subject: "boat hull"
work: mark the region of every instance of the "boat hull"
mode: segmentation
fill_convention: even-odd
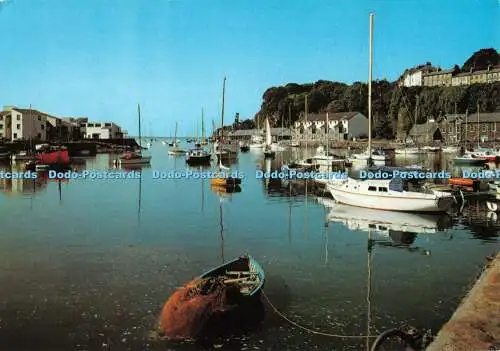
[[[211,155],[208,155],[204,156],[192,157],[187,157],[186,159],[186,163],[190,165],[203,165],[210,164],[211,160]]]
[[[36,157],[37,163],[51,166],[54,165],[66,165],[70,164],[70,161],[69,154],[68,150],[55,150],[57,151],[52,151],[44,152],[37,154]]]
[[[480,158],[456,158],[452,161],[457,165],[484,165],[487,161],[486,159]]]
[[[448,211],[454,203],[453,197],[433,198],[434,197],[420,198],[409,198],[402,196],[398,197],[390,194],[386,195],[371,195],[342,190],[342,186],[329,184],[325,185],[335,200],[341,203],[353,206],[360,207],[382,210],[408,212],[417,212],[440,213]]]
[[[150,164],[151,158],[150,156],[144,156],[139,158],[123,159],[118,159],[118,163],[121,165],[141,165]]]

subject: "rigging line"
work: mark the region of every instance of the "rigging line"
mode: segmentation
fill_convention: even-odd
[[[377,338],[377,336],[355,335],[346,335],[327,333],[314,330],[303,326],[293,321],[280,312],[272,303],[262,289],[262,294],[265,299],[273,310],[276,313],[285,320],[296,327],[303,330],[313,334],[331,337],[340,338],[358,339],[373,338]]]

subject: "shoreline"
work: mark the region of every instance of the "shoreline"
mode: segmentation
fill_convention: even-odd
[[[485,350],[500,350],[500,251],[486,266],[483,272],[474,285],[469,291],[446,324],[444,324],[434,340],[425,351],[431,351],[454,350],[458,351]]]

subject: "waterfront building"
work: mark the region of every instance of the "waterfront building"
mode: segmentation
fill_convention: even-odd
[[[500,112],[494,112],[490,113],[479,113],[479,123],[478,120],[477,113],[471,114],[453,114],[445,115],[441,123],[444,140],[449,143],[466,142],[477,143],[478,138],[480,142],[495,141],[500,141]]]
[[[6,140],[12,141],[21,140],[26,140],[47,141],[47,118],[51,116],[49,114],[32,109],[25,109],[12,106],[5,106],[4,109],[0,115],[0,137]]]
[[[303,112],[300,116],[299,120],[294,123],[293,139],[300,140],[316,140],[320,141],[328,138],[328,140],[349,140],[356,138],[367,137],[368,133],[368,118],[359,112],[339,112],[335,113],[328,113],[328,128],[326,124],[326,113],[307,114],[307,121]]]
[[[123,133],[120,126],[112,122],[108,121],[109,122],[88,122],[83,124],[81,128],[84,133],[86,139],[119,139],[123,138]]]

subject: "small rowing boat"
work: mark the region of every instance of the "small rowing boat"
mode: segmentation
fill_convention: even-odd
[[[258,262],[251,255],[244,255],[210,270],[178,289],[169,299],[163,307],[160,319],[161,327],[166,338],[173,340],[198,339],[226,330],[243,319],[249,318],[251,314],[256,312],[261,304],[261,292],[265,279],[264,271]]]

